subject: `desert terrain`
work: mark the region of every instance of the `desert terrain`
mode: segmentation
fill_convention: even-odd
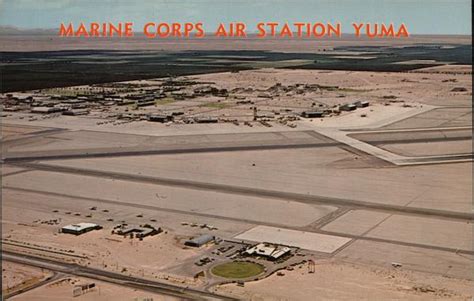
[[[294,53],[285,42],[271,49],[285,54],[225,52],[216,53],[174,53],[172,61],[192,65],[200,72],[154,76],[153,72],[118,81],[72,82],[67,76],[42,86],[40,79],[26,89],[7,88],[2,95],[2,244],[3,292],[12,300],[111,300],[292,300],[374,300],[471,300],[473,296],[472,129],[472,63],[464,62],[466,41],[450,37],[433,50],[422,37],[411,50],[402,50],[388,61],[384,55],[400,45],[382,45],[372,66],[366,62],[345,71],[348,61],[369,61],[374,54],[352,49],[353,40],[324,51]],[[112,58],[111,53],[62,54],[49,57],[52,68],[77,60],[76,64],[107,64],[108,60],[136,60],[138,53]],[[86,233],[66,234],[68,226],[84,223],[99,226]],[[12,74],[28,65],[23,54],[10,60]],[[249,270],[224,270],[228,263],[245,263]],[[140,229],[131,234],[121,234],[129,227]],[[141,236],[143,229],[158,230]],[[328,61],[314,60],[315,53]],[[41,42],[36,50],[48,50]],[[38,54],[31,53],[33,62]]]

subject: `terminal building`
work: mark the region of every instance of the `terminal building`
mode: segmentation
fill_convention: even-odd
[[[277,245],[266,243],[260,243],[245,250],[243,254],[245,255],[252,256],[260,256],[272,261],[277,260],[281,258],[285,255],[290,254],[291,250],[289,247],[285,247]]]

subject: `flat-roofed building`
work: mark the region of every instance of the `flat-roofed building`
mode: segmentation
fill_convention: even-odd
[[[305,111],[301,113],[301,116],[305,118],[319,118],[324,116],[324,112],[320,111]]]
[[[79,223],[77,224],[73,224],[62,227],[61,230],[62,233],[67,233],[77,235],[79,235],[90,231],[102,229],[102,226],[92,223]]]
[[[197,123],[218,123],[218,118],[214,117],[195,117],[194,120]]]
[[[342,111],[352,111],[357,109],[356,105],[352,104],[345,104],[343,105],[338,108]]]
[[[360,108],[367,107],[369,106],[369,102],[367,101],[358,101],[353,103],[356,107]]]
[[[174,120],[172,119],[174,119],[172,115],[166,115],[152,114],[148,116],[148,119],[149,121],[158,122],[164,123],[169,122]]]
[[[291,250],[289,247],[285,247],[278,245],[266,243],[260,243],[244,251],[245,256],[246,255],[255,256],[261,256],[266,258],[270,260],[276,260],[287,254],[289,254]]]
[[[207,234],[203,234],[205,235],[202,235],[186,241],[185,244],[186,246],[199,247],[200,247],[210,242],[215,240],[215,237]]]
[[[63,109],[58,107],[49,107],[41,106],[39,107],[35,107],[31,109],[31,113],[35,113],[46,114],[54,113],[63,111]]]
[[[157,229],[149,225],[137,226],[139,225],[128,225],[122,224],[115,227],[112,233],[125,236],[129,235],[134,236],[138,238],[143,238],[147,236],[158,234],[162,232],[162,229],[160,228]]]

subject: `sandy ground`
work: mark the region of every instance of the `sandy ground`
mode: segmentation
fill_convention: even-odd
[[[110,211],[107,215],[116,218],[116,222],[106,222],[104,218],[85,218],[84,215],[93,212],[85,208],[86,212],[82,211],[82,217],[65,214],[61,207],[55,207],[62,211],[56,214],[47,209],[36,204],[24,207],[16,205],[10,206],[8,202],[2,206],[2,230],[3,248],[15,251],[26,252],[49,258],[91,266],[127,275],[134,275],[152,280],[165,281],[180,285],[196,285],[192,279],[193,274],[170,275],[166,269],[173,268],[181,263],[198,257],[207,252],[208,248],[190,248],[184,247],[184,241],[192,236],[210,232],[199,228],[177,226],[183,221],[193,222],[198,221],[175,214],[166,220],[166,213],[154,216],[158,221],[153,222],[149,220],[148,212],[138,212],[145,215],[146,219],[134,217],[133,210],[107,206]],[[121,218],[131,224],[140,224],[147,223],[157,226],[166,226],[181,227],[178,234],[166,228],[164,232],[158,235],[146,238],[142,241],[111,234],[112,227],[117,224]],[[83,221],[95,222],[104,226],[104,230],[94,231],[78,236],[58,233],[58,229],[62,226]],[[34,198],[38,202],[42,196],[22,194],[17,203],[22,203],[21,198]],[[43,197],[50,209],[56,202],[55,198]],[[59,219],[59,224],[48,224],[43,222]],[[69,205],[66,210],[78,210],[77,206]],[[219,223],[208,222],[219,227]],[[231,228],[240,229],[228,223]],[[222,232],[211,234],[220,235],[226,231]],[[175,220],[174,225],[168,220]],[[8,192],[5,197],[10,199]]]
[[[138,300],[135,298],[153,298],[153,300],[173,301],[181,299],[173,297],[155,294],[125,287],[85,278],[73,277],[62,279],[14,297],[10,300],[23,301],[38,301],[61,300],[73,300],[96,301],[121,300],[125,301],[134,300]],[[75,285],[90,284],[95,283],[96,287],[78,296],[74,297],[73,292]]]
[[[170,233],[165,233],[139,241],[110,234],[111,228],[84,234],[78,237],[71,235],[57,233],[58,226],[54,227],[43,227],[2,223],[4,244],[4,248],[23,252],[28,251],[44,256],[62,260],[100,268],[127,275],[137,275],[148,279],[161,280],[169,278],[163,271],[187,259],[198,256],[203,250],[184,248],[183,243],[188,237],[181,237],[182,242]],[[175,282],[193,284],[193,279],[189,279],[176,277]]]
[[[13,173],[20,172],[26,170],[25,168],[22,168],[14,166],[7,166],[2,164],[0,167],[1,172],[2,176]]]
[[[383,96],[393,95],[398,100],[436,105],[454,105],[461,101],[468,105],[470,99],[469,94],[472,90],[471,86],[472,81],[470,75],[427,74],[407,73],[372,72],[331,71],[313,70],[293,70],[262,69],[253,71],[245,71],[237,73],[229,73],[207,74],[192,78],[214,81],[216,85],[231,89],[235,87],[252,87],[258,89],[266,89],[278,82],[288,85],[302,83],[338,86],[341,90],[334,93],[326,92],[312,95],[312,100],[330,104],[343,103],[352,99],[358,99],[380,101]],[[452,93],[451,89],[459,86],[465,87],[469,91],[461,93]],[[337,98],[341,94],[346,96],[343,98]],[[454,81],[443,81],[447,79],[453,79]],[[304,99],[304,97],[297,96],[297,98]]]
[[[346,263],[316,262],[314,274],[310,274],[306,265],[293,271],[284,271],[284,276],[274,275],[266,279],[256,282],[246,283],[244,288],[233,284],[226,285],[216,288],[218,292],[231,294],[245,300],[309,300],[313,299],[324,300],[445,300],[469,300],[473,295],[473,283],[469,281],[460,281],[440,276],[435,276],[422,273],[410,272],[403,269],[387,268],[377,268]]]
[[[93,266],[98,268],[159,281],[168,281],[177,285],[201,285],[190,279],[200,270],[193,263],[209,252],[213,245],[197,248],[184,247],[185,240],[204,234],[209,234],[224,238],[232,236],[251,227],[245,223],[239,223],[218,219],[197,216],[191,213],[183,214],[171,212],[136,209],[131,207],[100,203],[93,200],[84,200],[31,193],[3,190],[4,201],[2,205],[2,230],[3,248],[35,254],[49,258]],[[138,241],[111,234],[112,228],[122,220],[128,223],[137,225],[146,223],[156,226],[164,227],[164,233]],[[62,226],[80,222],[92,222],[104,226],[103,230],[91,232],[78,236],[58,233],[58,229]],[[189,226],[193,223],[213,225],[218,230],[212,230]],[[52,220],[59,220],[57,224],[44,223]],[[93,206],[97,206],[97,210],[89,210]],[[90,213],[92,217],[84,217]],[[115,221],[107,221],[111,217]],[[183,226],[181,222],[188,222]]]
[[[449,73],[472,73],[472,65],[445,65],[441,66],[437,66],[425,68],[417,69],[416,72],[437,73],[437,72],[442,73],[444,72]]]
[[[8,293],[29,287],[43,280],[52,275],[52,273],[41,269],[5,261],[2,261],[2,294]]]
[[[3,125],[3,123],[0,127],[1,133],[1,137],[3,140],[7,140],[11,139],[18,138],[24,135],[33,133],[39,131],[44,130],[45,128],[26,126],[13,126]]]

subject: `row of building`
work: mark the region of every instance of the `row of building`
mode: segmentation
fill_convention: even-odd
[[[147,224],[143,225],[137,225],[119,224],[112,229],[112,234],[115,234],[124,236],[135,237],[141,239],[145,237],[155,235],[164,231],[160,228],[156,228],[152,226]],[[64,226],[60,229],[60,233],[64,233],[76,235],[80,235],[91,231],[103,229],[103,227],[97,224],[91,223],[87,223],[83,222]]]
[[[358,108],[362,108],[370,106],[368,101],[358,101],[353,103],[348,104],[344,104],[335,108],[336,109],[331,109],[312,111],[304,111],[301,113],[301,117],[308,118],[321,118],[330,114],[335,113],[342,111],[353,111],[357,109]]]

